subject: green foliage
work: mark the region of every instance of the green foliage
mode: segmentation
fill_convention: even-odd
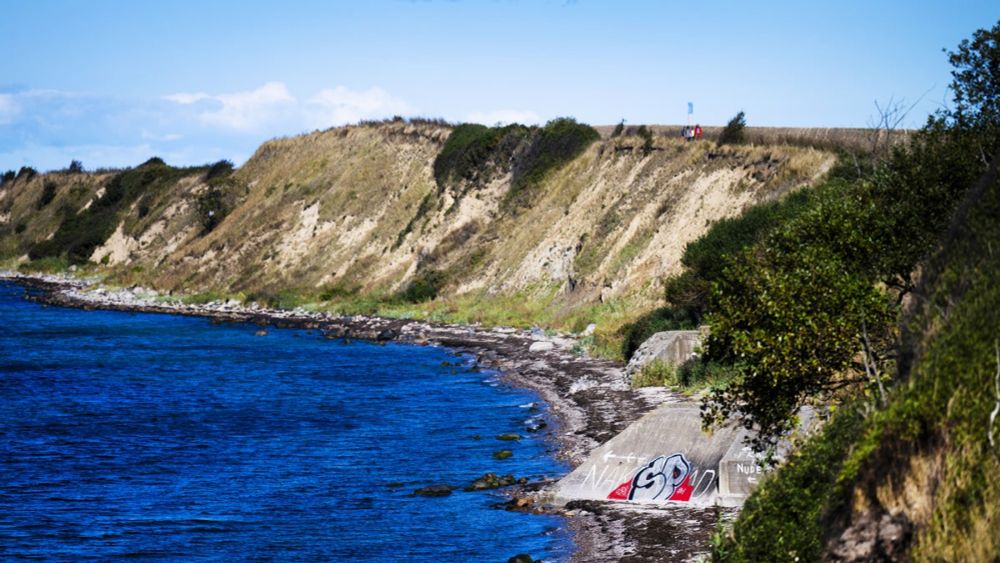
[[[738,363],[742,374],[728,387],[713,394],[706,408],[707,421],[717,422],[731,415],[741,415],[746,426],[759,425],[764,443],[792,425],[794,410],[809,399],[854,383],[881,385],[879,372],[891,370],[899,303],[914,288],[913,271],[933,250],[960,200],[986,169],[984,155],[995,155],[1000,147],[997,125],[982,115],[965,113],[970,107],[990,107],[986,101],[974,106],[959,98],[971,85],[955,85],[957,110],[932,117],[907,147],[899,147],[871,177],[820,192],[808,208],[728,263],[712,286],[708,355],[714,360]],[[976,81],[968,74],[955,73],[960,79]],[[981,82],[996,81],[987,71]],[[983,41],[992,57],[994,43]]]
[[[65,271],[70,265],[68,261],[62,257],[46,257],[24,263],[18,266],[18,270],[23,273],[56,273]]]
[[[58,185],[52,181],[45,181],[42,192],[35,206],[38,211],[42,209],[52,202],[56,195]]]
[[[430,269],[420,271],[408,284],[404,290],[400,293],[399,297],[404,301],[412,303],[417,303],[432,300],[436,297],[447,281],[446,275],[441,271]]]
[[[226,297],[222,293],[215,291],[209,291],[186,295],[181,300],[184,304],[199,305],[204,305],[209,303],[225,301]]]
[[[16,173],[12,170],[6,170],[0,178],[0,185],[2,185],[13,181],[16,177]]]
[[[613,138],[619,137],[623,133],[624,129],[624,119],[616,125],[611,134],[610,137]]]
[[[448,183],[463,180],[479,180],[488,181],[493,169],[488,165],[492,162],[494,167],[507,165],[522,138],[531,130],[523,125],[513,124],[503,127],[488,127],[476,124],[462,124],[453,129],[444,146],[435,158],[434,173],[438,187],[443,190]]]
[[[708,342],[709,359],[736,364],[739,375],[730,385],[714,390],[705,410],[706,421],[718,423],[740,413],[744,427],[760,429],[754,443],[762,449],[794,425],[794,412],[807,398],[845,383],[838,375],[853,366],[853,358],[862,348],[861,333],[864,326],[871,327],[873,338],[880,335],[893,317],[890,304],[868,278],[854,273],[842,257],[820,245],[811,245],[792,251],[767,247],[755,249],[727,270],[729,278],[713,287],[716,310],[709,316],[712,329]]]
[[[217,182],[220,178],[216,177],[205,191],[198,195],[196,202],[196,208],[199,221],[203,228],[203,234],[211,232],[225,219],[235,206],[237,197],[235,193],[237,188],[235,183],[226,181]]]
[[[634,375],[631,382],[632,388],[638,388],[654,386],[672,386],[677,384],[677,369],[671,364],[665,362],[658,358],[655,358]]]
[[[543,128],[533,130],[529,143],[514,161],[512,185],[507,197],[507,204],[522,205],[530,201],[530,188],[539,183],[547,173],[567,163],[575,158],[600,137],[599,133],[589,125],[579,123],[571,118],[558,118],[548,122]]]
[[[205,180],[210,181],[217,178],[225,178],[231,175],[234,169],[234,166],[232,162],[228,160],[220,160],[210,166],[205,175]]]
[[[729,144],[740,144],[745,142],[745,130],[746,126],[745,113],[741,110],[729,121],[720,134],[717,142],[718,146]]]
[[[736,377],[738,372],[732,365],[711,361],[704,358],[693,358],[680,366],[677,372],[677,385],[687,389],[699,389],[707,387],[718,387],[726,385]]]
[[[992,418],[1000,402],[1000,272],[1000,183],[996,157],[984,159],[983,154],[997,155],[1000,145],[992,134],[998,121],[968,110],[975,107],[966,91],[995,79],[1000,24],[989,32],[979,32],[961,46],[977,50],[976,56],[967,52],[961,61],[987,55],[994,73],[970,75],[956,72],[956,111],[932,118],[910,148],[899,152],[867,187],[879,198],[874,205],[889,219],[873,226],[875,244],[851,244],[866,251],[870,268],[854,268],[863,275],[890,274],[918,256],[922,274],[911,293],[912,299],[905,318],[894,382],[884,402],[857,398],[855,407],[841,408],[820,434],[812,438],[773,476],[764,481],[746,503],[729,537],[714,554],[717,560],[750,561],[777,559],[820,560],[827,541],[840,535],[847,525],[864,525],[856,509],[877,520],[882,513],[911,519],[917,532],[902,545],[905,559],[943,561],[992,560],[1000,550],[1000,538],[994,533],[1000,520],[1000,488],[993,477],[1000,469],[1000,422]],[[896,188],[899,202],[891,207],[879,192]],[[897,230],[900,238],[913,231],[907,242],[885,235]],[[982,149],[968,161],[965,152],[977,145]],[[820,229],[813,234],[818,237],[832,231]],[[885,244],[885,253],[870,250]]]
[[[16,180],[25,182],[30,181],[33,177],[37,175],[37,171],[34,168],[26,166],[22,166],[19,170],[16,177]]]
[[[280,289],[268,288],[248,293],[244,297],[243,301],[249,303],[254,302],[269,308],[290,310],[317,300],[316,290],[290,287],[285,287]],[[225,297],[212,292],[209,293],[213,300],[224,300]]]
[[[957,51],[949,53],[949,62],[954,66],[952,89],[954,96],[955,108],[952,113],[957,127],[979,129],[981,133],[993,137],[992,142],[996,142],[1000,120],[1000,53],[1000,21],[990,29],[980,29],[975,32],[971,40],[965,39],[959,45]]]
[[[159,159],[154,158],[139,167],[118,173],[110,179],[101,198],[95,200],[88,209],[81,213],[70,212],[65,214],[59,227],[51,239],[36,244],[28,253],[31,259],[64,255],[73,263],[86,263],[95,249],[109,238],[130,206],[143,195],[157,193],[191,171],[167,166]]]
[[[666,300],[672,307],[690,311],[696,323],[700,323],[709,307],[710,285],[722,279],[724,268],[745,249],[761,241],[774,229],[795,217],[805,209],[815,193],[824,190],[838,191],[840,183],[815,190],[799,190],[779,200],[758,204],[750,208],[738,217],[726,219],[714,223],[706,234],[687,244],[681,262],[685,268],[685,272],[668,280],[665,287]]]
[[[654,148],[652,131],[645,125],[641,125],[637,132],[638,136],[643,139],[643,143],[640,149],[644,156],[649,154]]]
[[[822,559],[825,536],[824,524],[826,508],[838,494],[837,477],[851,445],[863,428],[863,419],[855,408],[844,408],[830,421],[821,433],[806,443],[774,474],[763,481],[745,503],[729,537],[713,547],[713,561],[755,562],[760,561],[818,561]]]
[[[360,287],[355,285],[349,285],[341,283],[336,283],[323,287],[320,292],[319,297],[322,301],[330,301],[338,299],[351,298],[357,295],[360,291]]]
[[[85,172],[81,161],[77,160],[72,160],[66,170],[69,173],[80,173]]]
[[[526,204],[530,199],[530,188],[540,182],[548,172],[573,159],[600,137],[599,133],[588,125],[577,123],[573,118],[559,118],[551,121],[541,128],[514,124],[502,127],[487,127],[475,124],[464,124],[454,128],[446,143],[435,159],[434,174],[439,189],[443,190],[448,183],[462,180],[483,183],[489,181],[497,171],[512,173],[512,186],[505,203],[516,206]]]

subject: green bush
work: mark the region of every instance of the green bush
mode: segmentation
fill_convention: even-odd
[[[210,166],[205,175],[205,180],[208,181],[218,178],[224,178],[230,176],[234,170],[234,166],[232,162],[228,160],[220,160]]]
[[[516,205],[528,204],[530,188],[540,182],[547,173],[573,159],[600,137],[599,133],[588,125],[577,123],[573,118],[560,118],[549,121],[544,127],[528,127],[517,124],[492,128],[475,124],[465,124],[455,127],[434,162],[434,175],[440,191],[449,183],[461,180],[487,182],[498,171],[512,173],[512,186],[504,203]]]
[[[741,110],[729,121],[720,134],[717,143],[719,147],[726,144],[740,144],[745,142],[745,130],[746,126],[745,113]]]
[[[647,155],[654,149],[653,140],[653,132],[645,125],[641,125],[637,132],[638,136],[643,139],[643,143],[640,149],[643,155]]]
[[[48,257],[30,261],[17,266],[19,271],[25,273],[55,273],[65,271],[70,265],[68,261],[61,257]]]
[[[35,206],[38,211],[42,209],[52,202],[56,195],[57,191],[57,184],[52,181],[45,181],[42,192]]]
[[[37,171],[33,168],[28,166],[24,166],[19,169],[15,180],[29,182],[33,177],[37,175]]]
[[[655,358],[634,375],[631,382],[632,388],[671,386],[677,385],[677,369],[671,364],[669,364],[658,358]]]
[[[408,284],[399,296],[402,300],[412,303],[416,303],[433,300],[446,283],[446,277],[444,273],[437,270],[423,270],[418,273]]]
[[[64,255],[73,263],[87,262],[95,249],[106,241],[114,231],[131,205],[144,195],[158,193],[195,169],[178,169],[163,164],[162,160],[154,157],[139,167],[123,171],[113,176],[105,186],[105,192],[102,197],[93,201],[90,207],[81,213],[70,213],[64,214],[61,224],[52,238],[37,244],[29,250],[30,259]]]
[[[877,168],[872,176],[855,182],[831,181],[805,208],[723,266],[720,277],[711,284],[710,334],[706,356],[719,362],[739,362],[740,375],[731,385],[712,394],[704,409],[709,423],[738,416],[745,426],[759,428],[760,446],[794,425],[794,413],[803,402],[854,393],[884,393],[880,374],[892,369],[897,352],[897,325],[904,300],[913,292],[922,264],[938,245],[958,205],[991,166],[987,156],[1000,153],[1000,111],[989,110],[1000,87],[1000,79],[994,71],[1000,57],[1000,23],[992,32],[977,33],[977,41],[963,44],[962,56],[952,55],[952,62],[962,70],[954,72],[955,109],[939,112]]]
[[[665,282],[665,297],[671,307],[686,310],[693,318],[695,323],[701,323],[705,315],[710,309],[711,285],[721,280],[725,268],[747,248],[764,240],[769,233],[796,217],[823,191],[840,192],[845,184],[838,181],[819,188],[798,190],[779,200],[758,204],[748,209],[740,216],[721,220],[713,224],[706,233],[694,241],[688,243],[680,261],[686,270]]]
[[[441,191],[450,182],[479,178],[488,181],[491,171],[488,166],[491,161],[496,165],[503,165],[508,162],[520,141],[528,132],[529,128],[516,124],[492,128],[477,124],[462,124],[453,129],[446,142],[436,157],[434,164],[434,173],[436,182]]]
[[[543,128],[533,130],[529,143],[525,149],[517,154],[512,171],[512,186],[507,198],[508,203],[518,205],[527,203],[529,189],[541,181],[547,173],[567,163],[575,158],[594,142],[600,139],[599,133],[589,125],[579,123],[571,118],[558,118],[548,122]]]
[[[215,177],[209,183],[209,187],[196,197],[196,208],[198,217],[203,229],[202,234],[210,233],[224,220],[236,205],[236,184],[219,177]]]
[[[616,125],[611,134],[610,137],[613,138],[621,136],[624,130],[624,119]]]
[[[825,536],[824,524],[827,507],[839,493],[837,478],[854,441],[863,430],[863,418],[854,408],[843,408],[820,434],[807,442],[773,475],[767,477],[746,501],[729,537],[719,545],[713,546],[713,560],[749,562],[766,561],[822,561]]]

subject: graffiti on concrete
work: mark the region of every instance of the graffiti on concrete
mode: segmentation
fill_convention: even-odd
[[[663,455],[655,458],[639,469],[632,478],[615,488],[608,496],[608,500],[625,500],[641,502],[661,501],[670,501],[689,502],[695,487],[691,485],[692,467],[690,463],[682,453],[675,453],[669,456]]]

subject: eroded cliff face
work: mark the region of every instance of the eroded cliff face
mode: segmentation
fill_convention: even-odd
[[[125,204],[110,235],[89,257],[162,290],[196,292],[212,290],[231,294],[285,289],[392,294],[416,278],[435,272],[444,298],[465,295],[490,296],[537,292],[558,295],[563,307],[617,298],[652,305],[660,296],[660,280],[679,269],[684,245],[704,233],[712,222],[736,215],[755,202],[775,197],[820,178],[835,161],[831,153],[789,146],[716,148],[709,142],[687,143],[675,138],[656,138],[653,151],[641,151],[641,139],[629,137],[598,140],[571,162],[547,174],[532,190],[529,202],[510,206],[511,173],[501,167],[493,174],[440,187],[435,181],[432,164],[452,130],[439,124],[399,122],[339,128],[267,142],[222,185],[206,178],[206,169],[191,169],[171,182]],[[60,218],[91,205],[112,175],[45,175],[0,187],[1,250],[9,257],[21,255],[59,229]],[[224,218],[208,232],[205,226],[206,194],[223,189],[226,202]],[[37,206],[45,182],[57,183],[56,197],[47,206]]]

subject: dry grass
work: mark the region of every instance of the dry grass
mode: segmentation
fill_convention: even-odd
[[[746,127],[747,143],[758,145],[783,145],[818,148],[824,150],[844,150],[866,152],[870,151],[876,139],[874,130],[865,128],[804,128],[782,127]],[[680,140],[683,125],[647,125],[658,136]],[[906,143],[912,130],[897,130],[889,137],[883,130],[877,140],[881,143],[887,140],[892,144]],[[718,126],[703,126],[704,134],[704,141],[714,142],[724,127]],[[614,125],[595,126],[604,138],[609,138]]]

